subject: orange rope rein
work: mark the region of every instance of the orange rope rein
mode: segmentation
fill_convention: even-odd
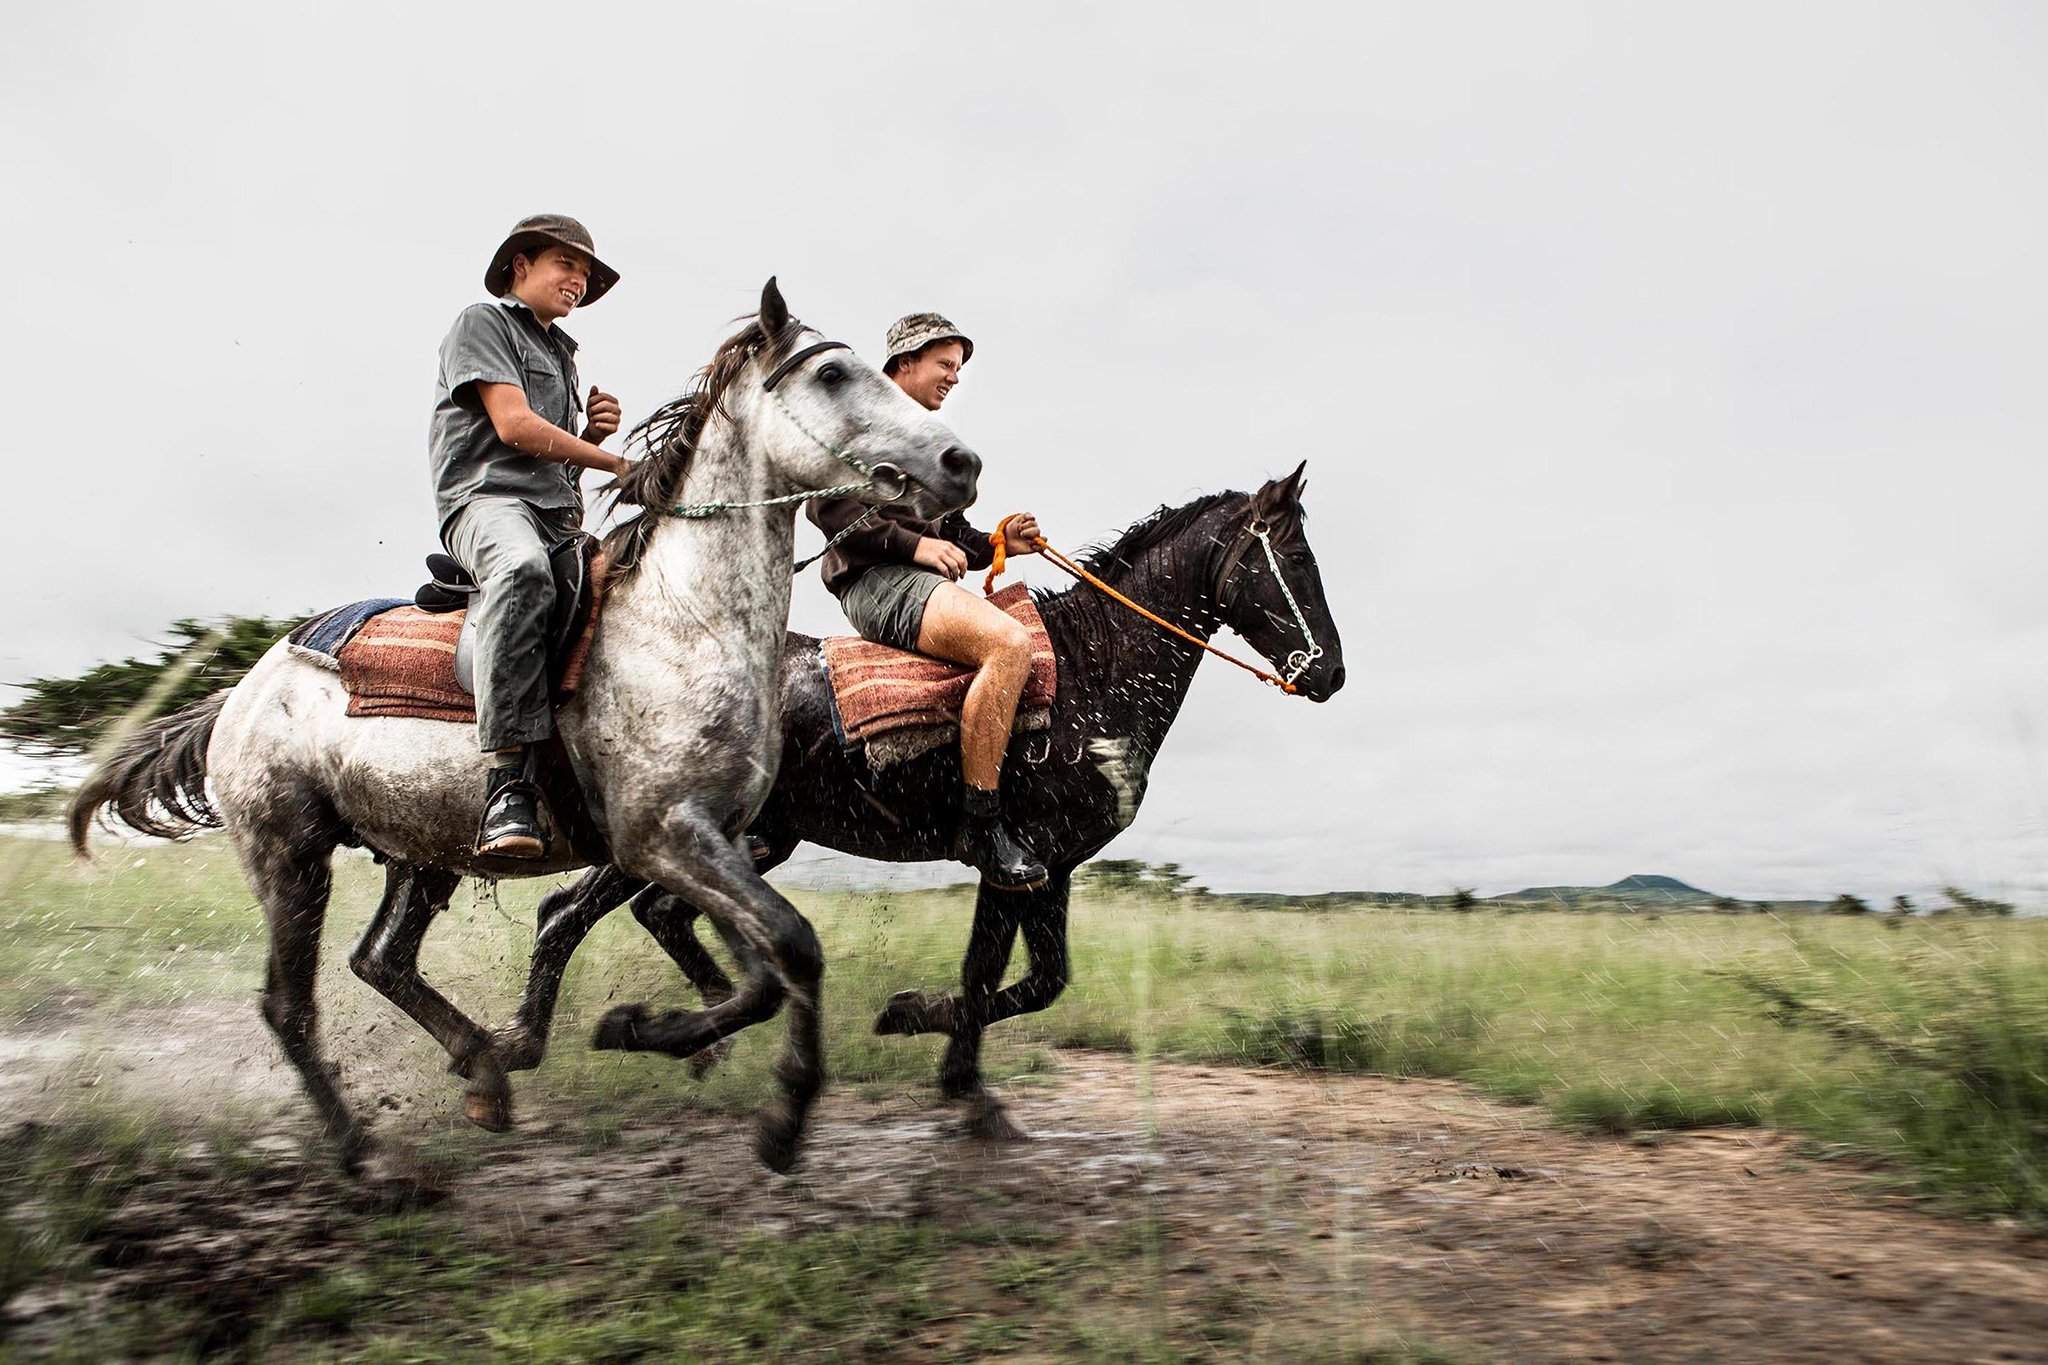
[[[1219,649],[1186,630],[1166,620],[1123,594],[1049,544],[1043,537],[1034,537],[1031,543],[1035,550],[1062,570],[1106,595],[1171,634],[1216,656],[1291,695],[1298,694],[1295,685]],[[984,595],[992,595],[996,579],[1006,570],[1006,528],[1016,513],[1004,517],[990,537],[993,547],[993,563],[984,580]]]

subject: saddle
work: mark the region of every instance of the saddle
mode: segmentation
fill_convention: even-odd
[[[338,674],[347,693],[346,714],[351,717],[397,717],[473,724],[476,718],[474,695],[474,623],[466,611],[479,587],[451,556],[428,556],[429,580],[411,600],[387,598],[348,604],[304,621],[287,636],[288,649],[301,659]],[[547,630],[551,691],[558,706],[577,690],[601,609],[605,565],[594,538],[579,532],[550,550],[556,595]],[[610,860],[603,831],[581,788],[558,736],[534,750],[532,778],[542,790],[557,830],[583,860],[599,864]]]
[[[570,654],[588,624],[594,597],[592,568],[598,541],[588,533],[578,532],[549,548],[549,560],[555,590],[547,631],[549,676],[559,682]],[[414,606],[428,614],[466,613],[456,641],[453,666],[455,683],[466,693],[474,697],[475,622],[466,611],[479,587],[470,573],[451,556],[438,552],[425,557],[430,580],[415,591]]]
[[[972,668],[853,637],[830,637],[820,642],[820,658],[829,684],[836,732],[844,745],[861,745],[871,770],[879,771],[956,741],[963,702],[976,672]],[[987,600],[1026,627],[1032,638],[1032,663],[1019,703],[1013,734],[1047,729],[1058,686],[1056,657],[1042,620],[1024,584],[1012,584]]]

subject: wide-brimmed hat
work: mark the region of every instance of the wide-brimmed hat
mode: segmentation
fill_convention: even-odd
[[[534,248],[547,244],[559,245],[582,253],[591,259],[591,267],[586,291],[578,306],[589,306],[603,296],[620,278],[619,273],[597,258],[590,233],[579,221],[565,215],[544,214],[527,217],[519,221],[494,253],[485,276],[486,289],[491,295],[501,297],[510,290],[513,278],[512,261],[515,254],[531,254]]]
[[[962,364],[972,357],[974,346],[972,340],[959,330],[945,317],[935,312],[921,312],[902,317],[889,327],[885,335],[885,364],[899,357],[912,354],[937,341],[956,340],[963,344]]]

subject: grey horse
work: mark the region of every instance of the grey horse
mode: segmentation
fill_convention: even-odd
[[[824,1083],[817,1008],[823,956],[809,923],[756,873],[741,837],[772,789],[781,747],[779,668],[789,602],[794,513],[802,500],[824,489],[937,514],[973,500],[980,459],[872,367],[794,320],[772,279],[756,316],[727,341],[685,394],[639,428],[649,452],[621,481],[620,497],[645,509],[606,538],[614,570],[579,692],[560,709],[559,731],[617,866],[686,898],[748,950],[749,978],[712,1023],[726,1034],[789,1006],[788,1046],[776,1072],[782,1091],[761,1118],[755,1151],[774,1170],[794,1165],[810,1106]],[[133,828],[172,838],[200,825],[224,825],[267,916],[271,948],[261,1010],[321,1114],[346,1171],[358,1171],[371,1141],[323,1059],[316,1034],[315,970],[336,845],[367,845],[390,863],[386,895],[354,959],[355,970],[435,1036],[467,1083],[466,1111],[487,1128],[510,1123],[510,1088],[492,1037],[418,977],[416,955],[426,925],[463,876],[537,876],[580,865],[566,846],[535,862],[481,858],[472,851],[482,762],[471,727],[415,718],[347,718],[340,679],[277,645],[235,687],[139,730],[84,783],[69,813],[73,844],[83,856],[91,816],[107,805]]]

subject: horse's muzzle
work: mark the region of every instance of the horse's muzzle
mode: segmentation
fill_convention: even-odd
[[[937,469],[930,479],[915,477],[894,462],[882,462],[873,466],[871,473],[872,500],[878,504],[905,506],[921,518],[932,520],[971,505],[975,499],[982,462],[979,456],[965,446],[951,446],[939,456]]]
[[[1313,671],[1300,678],[1297,683],[1298,693],[1306,699],[1319,703],[1327,701],[1345,685],[1345,670],[1340,663],[1326,671]]]

